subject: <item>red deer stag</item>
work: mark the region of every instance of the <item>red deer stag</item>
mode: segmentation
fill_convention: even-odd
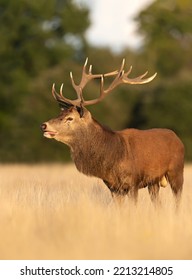
[[[136,201],[138,196],[138,189],[147,187],[152,201],[157,201],[160,187],[165,187],[168,181],[178,204],[182,192],[183,180],[184,156],[184,147],[181,141],[174,132],[168,129],[151,129],[147,130],[127,129],[120,131],[114,131],[107,129],[96,121],[85,107],[100,102],[115,88],[120,84],[144,84],[150,82],[155,78],[156,74],[148,78],[144,78],[147,73],[133,79],[128,77],[131,71],[131,66],[128,72],[124,72],[124,66],[125,60],[123,60],[119,71],[115,71],[105,74],[92,74],[92,65],[87,72],[87,58],[82,73],[82,77],[79,85],[75,84],[72,73],[70,74],[72,85],[77,94],[77,99],[71,100],[63,96],[63,83],[61,86],[59,95],[56,91],[54,83],[52,89],[52,93],[54,97],[61,106],[61,111],[58,117],[45,122],[41,126],[45,137],[49,138],[53,138],[66,144],[70,147],[72,157],[78,170],[87,175],[101,178],[110,190],[113,197],[120,199],[128,194]],[[82,92],[87,83],[96,78],[100,78],[100,96],[93,100],[84,100]],[[106,90],[104,87],[104,78],[109,76],[115,76],[112,82]]]

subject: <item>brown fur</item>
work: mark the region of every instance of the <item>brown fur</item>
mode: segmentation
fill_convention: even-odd
[[[148,187],[152,201],[157,201],[159,190],[161,183],[165,184],[165,178],[169,182],[178,203],[182,191],[183,181],[184,155],[184,147],[181,141],[172,130],[164,129],[154,129],[146,130],[128,129],[120,131],[112,131],[105,128],[92,118],[91,114],[87,109],[83,108],[84,112],[83,117],[80,116],[76,108],[72,107],[61,112],[60,116],[43,124],[42,128],[46,137],[53,138],[66,144],[70,147],[72,156],[78,170],[87,175],[101,178],[108,187],[114,197],[121,197],[128,194],[136,201],[138,194],[138,189]]]

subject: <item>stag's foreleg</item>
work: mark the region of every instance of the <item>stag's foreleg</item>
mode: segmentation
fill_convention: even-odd
[[[132,187],[129,189],[129,190],[128,194],[131,199],[134,203],[136,206],[138,199],[138,187],[136,186]]]
[[[152,202],[156,205],[159,205],[160,203],[159,194],[160,186],[157,182],[156,184],[150,185],[148,187],[149,194]]]
[[[126,188],[122,190],[120,191],[122,192],[112,192],[112,196],[115,203],[119,205],[122,205],[123,204],[127,197],[129,197],[132,203],[133,201],[134,205],[136,205],[138,200],[138,189],[137,187],[135,188]]]
[[[126,195],[122,195],[114,192],[111,193],[113,201],[118,207],[124,204],[126,197]]]
[[[132,189],[125,184],[120,185],[116,186],[112,185],[108,182],[104,180],[103,181],[109,189],[111,193],[114,203],[118,206],[122,205],[126,199],[126,198],[128,194],[135,203],[136,205],[138,194],[138,189]]]
[[[124,204],[125,201],[127,197],[129,197],[132,203],[133,201],[134,205],[136,205],[138,200],[138,190],[137,188],[133,188],[128,190],[118,193],[120,192],[111,192],[113,200],[115,203],[115,204],[119,206]]]

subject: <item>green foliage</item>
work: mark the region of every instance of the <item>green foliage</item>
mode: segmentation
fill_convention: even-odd
[[[186,148],[186,158],[192,160],[192,150],[191,146],[192,136],[191,128],[192,96],[192,84],[191,79],[192,59],[192,10],[191,1],[187,1],[157,0],[146,10],[141,12],[137,19],[139,23],[139,30],[145,36],[145,40],[142,52],[142,57],[147,57],[158,73],[154,88],[149,92],[144,93],[141,99],[138,100],[132,110],[137,112],[137,116],[136,120],[131,120],[129,124],[140,128],[159,127],[167,127],[173,129],[180,136],[184,143]]]
[[[158,0],[153,3],[147,10],[141,12],[137,19],[139,23],[139,28],[140,32],[144,35],[145,39],[145,50],[153,59],[159,74],[165,77],[171,76],[174,77],[184,68],[192,65],[187,63],[191,57],[192,41],[192,37],[191,33],[192,29],[192,10],[191,1]]]
[[[44,90],[47,91],[52,79],[47,84],[43,77],[43,73],[54,67],[64,60],[81,54],[84,40],[83,33],[89,25],[88,9],[75,5],[73,1],[67,0],[63,1],[57,0],[52,0],[48,1],[42,0],[34,1],[24,0],[18,1],[10,0],[8,1],[0,0],[0,38],[1,42],[0,47],[0,86],[1,90],[0,99],[0,135],[1,143],[0,160],[5,161],[24,161],[40,159],[37,142],[41,140],[39,136],[39,126],[45,114],[45,107],[42,102],[44,93],[39,92],[40,87],[35,87],[39,95],[34,92],[34,84],[38,77],[42,77],[41,81],[45,85]],[[39,144],[40,150],[43,145]]]
[[[59,113],[58,105],[53,100],[51,93],[52,82],[55,82],[57,90],[64,81],[64,94],[71,99],[74,95],[68,73],[73,70],[75,81],[79,81],[84,60],[87,55],[95,73],[105,73],[119,68],[122,58],[126,57],[126,69],[133,65],[133,70],[130,77],[138,76],[148,69],[150,75],[157,71],[157,78],[150,84],[134,86],[120,86],[101,103],[89,108],[95,118],[102,123],[114,129],[122,129],[128,127],[134,127],[144,129],[155,127],[165,127],[173,129],[182,139],[186,148],[186,158],[192,161],[192,128],[191,123],[192,101],[192,84],[191,80],[192,58],[192,11],[191,0],[157,0],[137,17],[139,31],[144,37],[144,43],[141,49],[135,52],[126,49],[120,54],[114,54],[109,49],[93,48],[85,41],[84,34],[89,25],[89,12],[87,8],[80,6],[69,0],[52,0],[48,1],[42,0],[35,1],[23,0],[18,1],[10,0],[0,0],[0,62],[0,141],[1,146],[0,153],[0,161],[6,162],[21,161],[57,161],[69,159],[69,149],[62,144],[44,138],[40,130],[41,123],[55,116]],[[85,88],[85,99],[93,98],[99,95],[99,81],[95,80]],[[111,78],[106,78],[105,85],[111,82]]]

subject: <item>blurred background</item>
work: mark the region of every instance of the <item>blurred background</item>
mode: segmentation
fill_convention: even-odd
[[[191,0],[178,0],[134,1],[139,7],[136,12],[124,18],[123,27],[117,24],[122,22],[122,16],[126,10],[130,10],[131,1],[106,1],[98,8],[98,1],[68,0],[40,0],[36,1],[24,0],[0,0],[0,162],[29,162],[66,161],[70,159],[69,148],[58,142],[44,138],[40,130],[40,123],[58,115],[60,109],[51,94],[51,87],[55,81],[57,90],[64,81],[64,94],[68,97],[74,96],[68,73],[73,71],[75,81],[79,81],[85,58],[89,56],[89,61],[93,66],[93,73],[104,73],[118,69],[124,56],[126,60],[126,67],[134,66],[130,77],[138,76],[148,70],[150,75],[158,73],[156,79],[149,84],[136,86],[130,85],[123,85],[118,88],[100,104],[88,108],[96,119],[103,124],[118,130],[128,127],[144,129],[155,127],[164,127],[172,129],[177,133],[184,143],[186,148],[186,160],[192,160],[192,4]],[[87,98],[93,99],[99,92],[99,81],[92,81],[85,92]],[[125,29],[129,30],[131,23],[134,27],[134,34],[128,36]],[[94,26],[96,19],[95,10],[100,24],[100,32]],[[117,2],[119,8],[110,16],[110,11]],[[107,42],[108,34],[113,40]]]

